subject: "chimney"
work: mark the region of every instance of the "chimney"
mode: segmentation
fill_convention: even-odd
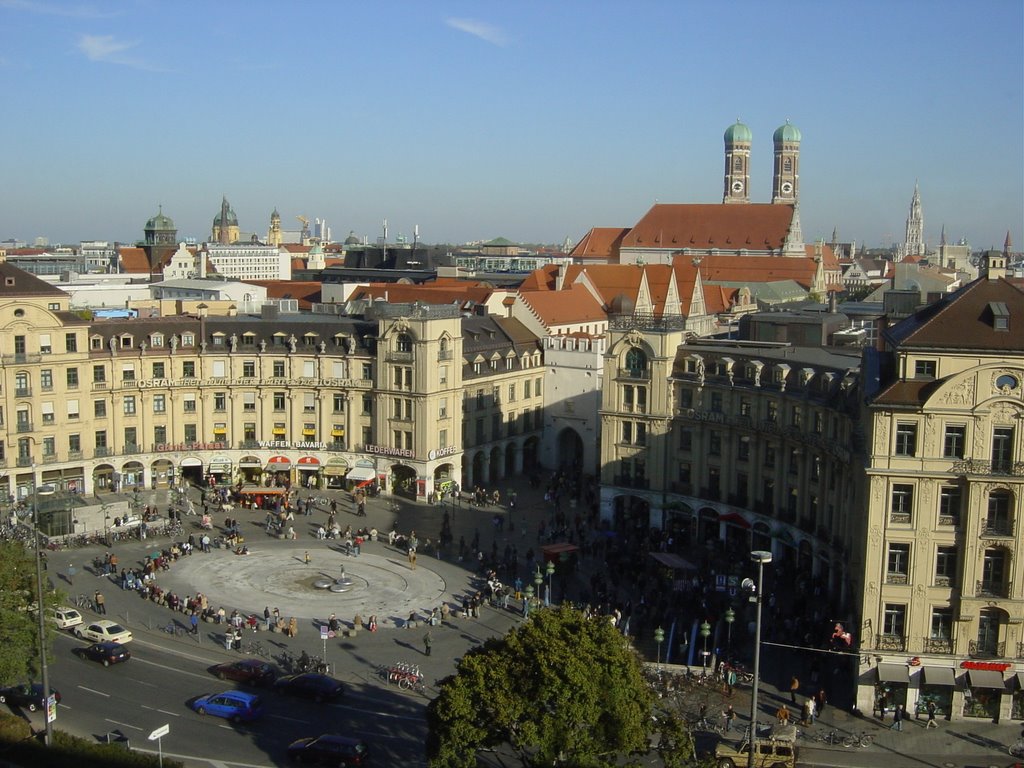
[[[828,312],[831,314],[837,314],[837,296],[835,291],[830,291],[828,294]]]

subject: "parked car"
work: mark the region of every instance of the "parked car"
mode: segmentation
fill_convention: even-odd
[[[90,644],[89,646],[75,648],[73,651],[78,657],[102,663],[105,667],[109,665],[129,661],[131,654],[127,647],[119,643],[108,641]]]
[[[43,685],[35,683],[0,688],[0,703],[6,703],[12,706],[24,707],[31,711],[38,709],[45,709],[46,698],[43,694]],[[59,704],[61,698],[60,693],[56,690],[51,688],[51,692]]]
[[[200,715],[210,715],[225,718],[235,723],[252,721],[262,716],[263,712],[263,702],[259,695],[246,692],[233,690],[215,694],[205,694],[197,698],[190,703],[190,707]]]
[[[289,759],[297,763],[347,768],[364,766],[368,764],[368,748],[366,743],[356,738],[334,735],[322,735],[315,738],[302,738],[289,745],[287,752]]]
[[[274,683],[275,689],[289,694],[311,699],[317,702],[321,702],[339,697],[343,692],[343,686],[341,682],[327,675],[316,673],[304,673],[280,678]]]
[[[771,737],[754,739],[754,748],[753,765],[757,768],[794,768],[798,760],[798,750],[795,744],[796,734],[795,727],[790,726],[773,730]],[[737,747],[724,741],[717,745],[715,751],[715,760],[717,768],[734,768],[747,766],[750,759],[751,744],[745,738]]]
[[[98,620],[85,624],[81,624],[75,627],[74,632],[77,637],[95,642],[111,641],[123,644],[132,641],[133,637],[131,632],[115,622],[108,620]]]
[[[235,661],[225,662],[211,667],[209,671],[222,680],[230,680],[253,685],[269,685],[277,678],[277,671],[273,665],[258,659],[244,659]]]
[[[47,610],[47,616],[48,620],[61,630],[70,629],[83,623],[83,617],[77,609],[65,606],[51,608]]]

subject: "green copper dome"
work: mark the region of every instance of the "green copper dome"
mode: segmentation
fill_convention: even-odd
[[[748,126],[738,121],[725,130],[724,139],[727,144],[741,142],[750,143],[752,140],[752,134]]]
[[[175,226],[173,220],[163,214],[161,208],[157,215],[146,221],[145,230],[174,230]]]
[[[787,120],[786,123],[775,131],[773,139],[775,143],[799,143],[801,140],[801,132]]]

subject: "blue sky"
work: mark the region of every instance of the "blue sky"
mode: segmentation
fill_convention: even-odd
[[[789,118],[801,131],[801,213],[805,238],[839,236],[876,246],[902,238],[915,181],[920,183],[928,242],[936,243],[943,223],[950,240],[966,237],[975,248],[1000,246],[1009,228],[1018,250],[1024,242],[1024,10],[1022,0],[839,2],[666,1],[376,2],[0,0],[0,79],[4,117],[0,124],[0,238],[135,241],[160,204],[184,236],[204,239],[226,193],[245,231],[264,231],[275,205],[288,228],[298,215],[326,218],[338,240],[350,231],[376,238],[386,217],[392,238],[417,226],[426,242],[459,242],[503,236],[521,242],[575,241],[592,226],[630,226],[655,202],[720,202],[722,193],[723,131],[739,116],[753,131],[751,194],[758,203],[770,201],[773,130]]]

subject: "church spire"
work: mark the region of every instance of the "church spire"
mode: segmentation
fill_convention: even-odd
[[[923,214],[918,183],[915,179],[915,187],[910,209],[910,213],[906,221],[906,234],[901,256],[915,255],[920,256],[925,255]]]
[[[1010,255],[1013,246],[1010,232],[1008,229],[1004,243],[1004,253],[1008,256]]]

